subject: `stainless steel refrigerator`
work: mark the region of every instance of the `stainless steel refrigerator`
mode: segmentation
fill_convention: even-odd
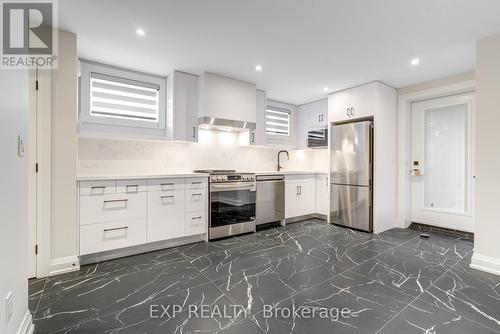
[[[372,208],[373,198],[372,193],[373,177],[373,121],[359,121],[350,123],[331,126],[330,134],[330,147],[331,151],[330,158],[330,180],[331,184],[330,195],[330,219],[332,223],[370,232],[373,232],[372,219]]]

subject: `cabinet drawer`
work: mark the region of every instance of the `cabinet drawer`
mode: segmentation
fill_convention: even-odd
[[[80,225],[85,225],[106,222],[117,221],[131,219],[141,219],[146,217],[146,192],[137,192],[139,193],[115,194],[107,194],[99,196],[80,196]]]
[[[167,193],[158,191],[148,192],[148,217],[147,228],[148,242],[160,241],[183,236],[184,232],[184,223],[185,217],[184,205],[185,195],[183,190],[178,190]]]
[[[150,191],[160,191],[164,192],[173,191],[177,190],[184,189],[184,179],[182,178],[177,178],[173,179],[151,179],[147,180],[147,190]]]
[[[146,242],[146,223],[145,219],[141,219],[137,220],[130,220],[118,222],[110,222],[103,224],[80,226],[80,255],[90,254],[105,251],[142,244]]]
[[[111,194],[115,193],[116,189],[116,180],[104,180],[102,181],[80,181],[80,195],[98,195]]]
[[[185,181],[185,186],[187,190],[192,190],[207,189],[208,181],[208,179],[204,177],[202,178],[186,178]]]
[[[147,185],[146,180],[140,179],[134,179],[130,180],[117,180],[116,183],[116,193],[132,193],[143,192],[147,190]]]
[[[186,214],[185,216],[184,235],[187,236],[205,233],[207,233],[207,216],[205,210],[200,212],[195,212]]]
[[[185,212],[191,212],[204,211],[208,210],[207,193],[206,189],[197,189],[192,190],[185,190]]]

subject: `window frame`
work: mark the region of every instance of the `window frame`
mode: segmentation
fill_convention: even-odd
[[[85,127],[86,123],[90,127],[100,127],[105,126],[131,128],[138,128],[145,132],[157,130],[166,131],[166,78],[147,74],[103,64],[80,59],[80,102],[79,123],[81,127]],[[111,117],[92,115],[91,110],[91,79],[92,73],[123,79],[127,81],[143,82],[146,85],[154,85],[158,86],[158,121],[149,121],[116,117]]]

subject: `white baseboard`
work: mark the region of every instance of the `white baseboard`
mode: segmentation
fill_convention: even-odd
[[[27,310],[22,322],[19,327],[17,333],[18,334],[32,334],[34,331],[34,326],[32,323],[32,316],[29,310]]]
[[[78,256],[74,255],[76,256],[69,256],[67,257],[54,259],[50,260],[49,269],[49,275],[56,275],[73,271],[79,270],[80,267],[79,262]]]
[[[500,275],[500,259],[495,258],[479,254],[475,252],[474,253],[471,262],[470,267],[479,270],[487,272],[493,274]]]

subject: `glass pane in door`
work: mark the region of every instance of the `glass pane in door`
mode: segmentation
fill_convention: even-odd
[[[457,213],[466,213],[468,209],[468,156],[469,152],[468,123],[468,104],[461,104],[425,110],[425,158],[424,181],[424,205],[426,209],[436,210]]]

